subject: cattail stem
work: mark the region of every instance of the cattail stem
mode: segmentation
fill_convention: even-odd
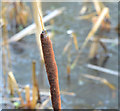
[[[58,71],[56,63],[53,49],[51,41],[49,37],[48,36],[46,31],[43,31],[41,34],[41,39],[40,39],[41,41],[43,53],[45,63],[46,69],[47,74],[50,86],[50,90],[51,94],[52,104],[54,111],[56,110],[60,110],[61,108],[61,102],[60,95],[59,86],[58,75]]]

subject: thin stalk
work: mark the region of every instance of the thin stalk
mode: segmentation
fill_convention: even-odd
[[[2,49],[2,60],[3,58],[2,63],[3,61],[2,66],[3,72],[4,84],[4,88],[6,88],[6,75],[8,71],[7,62],[6,64],[6,59],[5,50],[3,46]]]
[[[27,105],[30,106],[30,89],[29,85],[26,85],[25,88],[25,96]]]
[[[11,79],[9,75],[8,78],[8,88],[10,91],[10,95],[13,96],[14,94],[14,87]]]
[[[82,45],[78,55],[74,61],[73,62],[71,67],[72,69],[76,66],[77,62],[80,57],[81,54],[83,50],[86,46],[91,37],[93,36],[100,26],[102,22],[106,16],[106,15],[109,11],[110,10],[106,7],[102,10],[101,14],[98,19],[96,23],[92,28],[92,29],[89,33],[84,42],[83,45]]]
[[[37,91],[38,100],[41,104],[41,100],[39,90],[38,84],[36,76],[36,62],[34,60],[32,63],[32,70],[33,68],[32,73],[33,83],[33,87],[36,87]]]
[[[76,34],[73,32],[72,34],[73,40],[76,50],[79,50],[77,39]]]
[[[40,2],[36,2],[38,1],[34,2],[33,3],[34,17],[35,22],[36,26],[36,41],[39,48],[41,59],[41,61],[44,61],[43,56],[42,50],[41,43],[39,40],[39,36],[42,31],[44,26],[43,27],[42,19],[42,15],[43,14],[39,15],[41,13],[40,10]],[[41,27],[42,25],[42,29]]]
[[[99,3],[98,0],[93,0],[93,2],[97,13],[99,16],[101,12],[101,8]]]
[[[65,46],[62,53],[63,55],[67,52],[69,48],[72,44],[72,37]]]
[[[97,37],[95,39],[94,37],[93,44],[92,42],[89,54],[89,59],[92,59],[97,55],[98,51],[99,39],[101,38]]]
[[[3,42],[6,43],[6,46],[4,46],[7,51],[8,65],[8,67],[12,68],[11,67],[11,61],[10,50],[8,40],[8,32],[6,28],[6,23],[5,19],[6,21],[6,17],[4,16],[2,16],[5,22],[4,22],[3,29]]]
[[[69,81],[71,70],[71,66],[70,68],[71,64],[71,48],[72,44],[71,44],[68,50],[68,58],[67,71],[68,79]]]
[[[34,87],[33,85],[32,97],[31,108],[34,109],[37,103],[37,87]]]
[[[105,54],[109,53],[108,52],[107,48],[104,43],[100,41],[100,44],[104,50]]]
[[[19,88],[14,76],[12,72],[10,72],[9,71],[8,76],[11,80],[11,82],[14,87],[15,88],[16,88],[18,94],[21,100],[21,103],[23,106],[24,102],[22,98],[21,93],[19,90]]]
[[[92,75],[84,74],[84,77],[86,77],[90,79],[99,81],[104,84],[106,85],[113,90],[115,90],[117,88],[107,80],[103,78],[94,76]]]
[[[92,12],[92,13],[86,15],[80,16],[79,15],[78,19],[82,20],[85,19],[83,20],[87,19],[90,19],[96,15],[97,13],[96,12]]]

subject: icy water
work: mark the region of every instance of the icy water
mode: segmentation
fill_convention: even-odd
[[[66,7],[66,10],[61,15],[54,18],[54,25],[53,29],[55,33],[55,35],[53,39],[52,37],[53,49],[54,47],[55,56],[58,68],[59,75],[60,91],[74,92],[76,96],[61,95],[62,104],[62,108],[69,109],[92,109],[96,108],[101,109],[105,109],[109,108],[110,109],[117,108],[118,106],[118,98],[117,94],[118,90],[117,91],[118,83],[118,78],[115,76],[101,72],[95,71],[91,69],[89,69],[85,66],[90,62],[86,61],[87,60],[91,43],[90,41],[89,43],[83,52],[76,66],[71,72],[70,76],[70,80],[68,80],[67,75],[66,67],[68,62],[67,57],[68,59],[68,52],[63,55],[62,55],[64,47],[68,42],[70,39],[69,35],[67,34],[67,30],[71,30],[70,29],[74,30],[77,36],[78,44],[80,48],[82,44],[91,29],[92,25],[93,24],[89,21],[85,20],[76,20],[79,15],[79,11],[81,10],[82,6],[83,3],[79,2],[80,3],[42,3],[43,15],[47,11],[62,7]],[[36,60],[36,72],[38,77],[40,90],[41,89],[49,89],[49,86],[47,78],[45,71],[45,67],[44,69],[41,68],[40,61],[40,56],[35,37],[35,35],[31,35],[24,38],[21,41],[14,43],[13,42],[10,46],[11,50],[12,68],[13,73],[15,76],[19,84],[24,85],[28,84],[32,85],[32,60]],[[106,45],[111,56],[110,57],[106,64],[105,68],[107,68],[113,70],[118,70],[118,46],[114,44],[108,43]],[[117,3],[105,3],[105,5],[109,7],[110,11],[110,19],[112,27],[113,28],[118,25],[118,18],[117,16],[118,12]],[[110,83],[111,83],[116,87],[115,91],[111,89],[107,86],[99,81],[93,80],[84,77],[82,76],[86,74],[88,74],[107,79]],[[117,34],[114,29],[113,29],[108,33],[104,32],[103,35],[101,32],[101,35],[107,36],[109,38],[114,39],[118,37]],[[72,63],[78,54],[78,53],[75,49],[74,43],[73,45],[72,43],[71,54],[71,61]],[[92,3],[88,3],[87,6],[89,7],[87,13],[93,12],[95,11],[94,7]],[[100,48],[99,53],[100,55],[103,50],[104,49]],[[46,25],[50,23],[48,22],[47,21]]]

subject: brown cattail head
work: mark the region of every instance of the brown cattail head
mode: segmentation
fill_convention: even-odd
[[[52,105],[54,110],[60,110],[61,108],[61,104],[60,93],[59,88],[58,75],[58,71],[56,63],[53,49],[51,41],[49,37],[48,36],[46,31],[42,31],[41,36],[41,41],[43,53],[45,63],[46,69],[47,74],[50,86],[51,97],[52,101]]]

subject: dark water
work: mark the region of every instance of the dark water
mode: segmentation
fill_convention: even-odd
[[[83,52],[76,66],[71,72],[70,76],[70,80],[67,79],[67,70],[66,72],[68,54],[62,55],[63,50],[65,46],[68,42],[70,38],[68,34],[67,35],[67,30],[71,29],[74,30],[77,36],[78,44],[80,48],[82,44],[91,29],[92,25],[90,21],[82,20],[77,20],[78,15],[83,3],[79,2],[80,3],[42,3],[43,14],[45,14],[46,10],[55,9],[61,7],[66,7],[66,9],[63,14],[55,18],[54,19],[54,29],[55,35],[52,39],[53,46],[55,54],[56,61],[58,66],[59,76],[60,89],[63,91],[73,92],[76,94],[75,96],[61,95],[62,103],[62,107],[65,108],[73,109],[77,108],[80,109],[85,108],[89,109],[94,108],[104,109],[108,108],[110,109],[119,107],[118,106],[118,98],[117,94],[118,90],[113,91],[107,86],[100,82],[83,77],[83,75],[88,74],[89,74],[103,78],[105,78],[117,88],[118,84],[118,78],[115,76],[110,75],[105,73],[92,70],[85,67],[85,65],[89,62],[85,62],[88,57],[90,45],[91,41],[89,43]],[[22,39],[21,41],[14,43],[10,44],[11,48],[12,70],[15,76],[19,84],[24,85],[28,84],[32,85],[32,60],[36,60],[36,72],[38,77],[39,83],[39,87],[42,89],[49,89],[49,85],[47,79],[45,71],[41,70],[40,60],[40,56],[35,37],[35,35],[31,35]],[[108,43],[109,44],[106,44],[108,49],[111,56],[106,64],[106,68],[118,71],[118,47],[117,45]],[[105,5],[109,7],[110,11],[110,18],[111,24],[113,28],[118,24],[118,19],[117,14],[118,12],[117,3],[105,3]],[[117,34],[113,29],[108,33],[104,32],[103,35],[113,39],[117,38]],[[72,54],[71,61],[73,62],[76,57],[78,53],[75,49],[75,47],[73,43],[71,50],[71,56]],[[88,3],[88,13],[95,11],[94,7],[92,3]],[[99,53],[101,53],[101,49],[100,47]],[[116,95],[115,97],[112,95]]]

